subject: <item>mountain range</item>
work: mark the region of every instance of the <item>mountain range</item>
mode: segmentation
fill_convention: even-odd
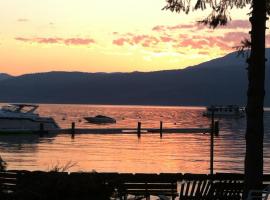
[[[0,73],[0,102],[58,103],[95,104],[152,105],[192,105],[196,106],[200,105],[219,104],[234,104],[245,105],[246,101],[247,81],[247,66],[245,57],[240,57],[234,52],[222,57],[194,66],[188,67],[184,69],[149,72],[115,73],[94,73],[72,72],[52,72],[29,74],[18,76],[10,76],[6,74]],[[268,61],[266,71],[266,92],[265,105],[270,107],[270,92],[269,81],[270,74]],[[270,59],[270,49],[267,49],[268,60]]]
[[[0,81],[6,79],[10,78],[11,76],[5,73],[0,73]]]

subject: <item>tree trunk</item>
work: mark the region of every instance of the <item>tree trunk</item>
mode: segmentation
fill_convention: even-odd
[[[250,19],[251,25],[251,49],[250,56],[248,60],[248,79],[249,81],[247,95],[247,105],[246,110],[247,116],[246,139],[246,146],[245,169],[245,190],[244,197],[247,197],[247,194],[250,189],[261,189],[262,185],[263,177],[263,148],[264,126],[263,117],[264,113],[263,108],[264,104],[265,88],[265,40],[266,18],[266,0],[253,0],[252,5],[252,11]]]

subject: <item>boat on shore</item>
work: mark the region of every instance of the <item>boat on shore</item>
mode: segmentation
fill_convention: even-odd
[[[116,123],[116,120],[113,118],[106,116],[100,115],[98,115],[94,117],[84,117],[85,120],[90,123],[97,124],[107,124]]]
[[[42,124],[44,130],[55,130],[60,129],[58,125],[52,117],[42,117],[35,111],[37,110],[39,106],[38,105],[30,104],[10,104],[4,106],[0,108],[0,131],[20,131],[24,130],[31,131],[35,131],[40,130],[41,124]]]
[[[212,113],[214,113],[214,116],[223,117],[244,117],[245,115],[245,111],[244,107],[241,107],[237,105],[212,105],[205,108],[207,109],[203,112],[203,116],[210,117],[212,116]]]

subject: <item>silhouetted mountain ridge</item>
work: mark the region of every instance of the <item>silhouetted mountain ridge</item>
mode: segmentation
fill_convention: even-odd
[[[45,103],[80,103],[103,104],[125,104],[148,105],[198,105],[221,104],[237,104],[244,105],[246,101],[247,75],[245,57],[236,57],[237,53],[231,53],[224,57],[215,59],[198,65],[189,67],[181,70],[172,70],[149,72],[115,73],[95,73],[73,72],[54,72],[30,74],[9,78],[0,82],[0,102],[22,102]],[[267,84],[266,105],[270,107],[269,91],[269,67],[267,67]],[[266,50],[269,56],[270,49]]]
[[[8,74],[4,73],[0,73],[0,81],[6,79],[13,77]]]

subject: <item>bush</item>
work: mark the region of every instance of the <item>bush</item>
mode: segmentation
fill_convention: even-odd
[[[99,178],[98,173],[75,173],[71,174],[60,172],[38,172],[34,173],[28,173],[22,176],[21,177],[18,186],[16,195],[17,199],[24,200],[74,200],[109,200],[112,195],[114,189],[105,183]]]
[[[5,171],[7,166],[7,163],[3,160],[1,156],[0,157],[0,171]]]

